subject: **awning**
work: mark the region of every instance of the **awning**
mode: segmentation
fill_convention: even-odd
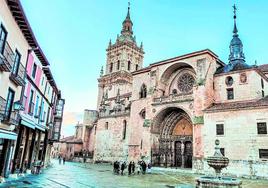
[[[0,129],[0,138],[5,139],[16,140],[17,138],[17,134],[13,132],[4,130],[2,129]]]
[[[32,129],[35,129],[35,123],[31,122],[27,120],[22,117],[21,124],[26,126]]]
[[[35,128],[41,130],[41,131],[45,131],[46,127],[40,124],[35,124]]]

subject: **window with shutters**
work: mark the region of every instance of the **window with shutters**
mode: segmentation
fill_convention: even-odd
[[[259,149],[259,158],[264,159],[268,159],[268,149]]]
[[[216,124],[216,135],[224,135],[224,124]]]
[[[257,125],[257,130],[258,134],[267,134],[267,126],[266,122],[258,122]]]
[[[227,91],[227,99],[230,100],[234,99],[234,93],[233,88],[228,88]]]

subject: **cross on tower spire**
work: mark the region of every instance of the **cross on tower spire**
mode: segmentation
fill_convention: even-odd
[[[234,27],[233,31],[234,35],[237,35],[238,32],[236,24],[236,11],[237,9],[235,4],[233,5],[233,9],[234,17],[233,15],[234,21]]]

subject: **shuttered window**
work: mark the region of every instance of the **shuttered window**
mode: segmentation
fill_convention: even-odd
[[[224,124],[216,124],[216,135],[224,135]]]
[[[267,134],[267,126],[266,122],[258,122],[257,125],[257,130],[258,134]]]

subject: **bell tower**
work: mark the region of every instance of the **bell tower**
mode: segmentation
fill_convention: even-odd
[[[105,74],[110,74],[115,72],[122,71],[132,72],[141,69],[143,65],[143,57],[144,53],[143,49],[143,45],[141,42],[140,46],[137,45],[136,38],[133,34],[133,23],[130,16],[130,3],[128,6],[127,16],[122,23],[122,27],[121,34],[117,36],[115,43],[114,43],[110,40],[107,50],[107,56],[106,69]]]
[[[142,68],[143,64],[143,59],[144,53],[143,48],[143,44],[137,45],[136,38],[133,33],[133,23],[131,19],[130,12],[130,2],[128,5],[127,14],[122,24],[122,28],[120,33],[117,37],[114,43],[110,39],[108,46],[106,50],[107,56],[105,68],[101,70],[99,81],[99,83],[98,110],[102,105],[101,109],[105,108],[114,109],[114,105],[119,103],[109,99],[112,98],[118,98],[120,94],[120,101],[125,101],[126,104],[126,99],[130,100],[131,93],[132,89],[132,76],[131,72],[137,71]],[[106,105],[105,107],[105,101],[109,101],[109,107]],[[122,97],[122,95],[129,97]]]

